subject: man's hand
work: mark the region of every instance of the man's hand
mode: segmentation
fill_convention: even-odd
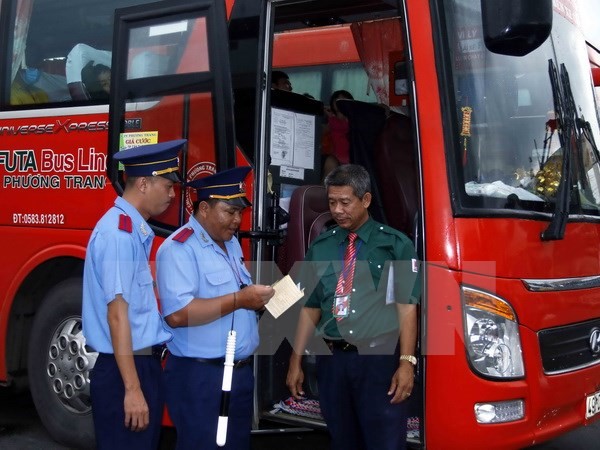
[[[128,316],[128,304],[123,297],[119,294],[109,303],[107,317],[110,329],[115,358],[125,389],[125,396],[123,401],[125,418],[125,427],[134,431],[141,431],[147,428],[149,423],[149,409],[141,390],[139,378],[136,370],[132,348],[131,328]]]
[[[390,388],[387,395],[392,396],[390,403],[392,404],[396,404],[408,399],[412,392],[414,381],[414,367],[410,362],[402,360],[398,368],[392,378]]]
[[[301,310],[295,338],[293,345],[293,350],[289,362],[289,366],[286,380],[286,384],[293,397],[298,399],[305,395],[302,387],[304,379],[304,375],[301,364],[303,355],[305,351],[307,343],[310,337],[314,332],[315,327],[321,316],[321,310],[318,308],[311,308],[303,307]]]
[[[302,387],[304,379],[304,374],[301,365],[301,358],[298,358],[297,355],[293,355],[290,361],[289,367],[286,379],[286,384],[291,393],[293,397],[297,399],[301,398],[304,394]]]
[[[125,423],[125,427],[133,431],[143,431],[149,426],[149,409],[141,389],[138,387],[133,389],[126,389],[124,401]]]
[[[262,285],[249,285],[236,293],[236,307],[252,310],[262,310],[275,293],[274,289],[270,286]]]

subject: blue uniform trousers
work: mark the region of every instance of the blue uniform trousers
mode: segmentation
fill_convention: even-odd
[[[252,423],[254,380],[252,365],[248,364],[238,368],[234,368],[231,389],[226,446],[222,447],[216,445],[217,426],[220,410],[224,365],[210,362],[200,362],[193,358],[178,357],[172,354],[168,357],[165,369],[167,409],[177,432],[177,450],[202,450],[222,448],[236,450],[250,449],[250,435]]]
[[[160,358],[153,356],[133,356],[142,391],[149,408],[149,426],[143,431],[131,431],[125,427],[124,398],[125,394],[123,382],[114,355],[110,354],[100,353],[90,376],[91,383],[90,387],[96,440],[98,450],[131,450],[135,449],[152,450],[158,448],[161,428],[164,404],[164,382]]]
[[[407,401],[392,405],[390,401],[391,397],[387,395],[394,372],[398,369],[398,354],[376,355],[361,355],[355,351],[344,351],[340,349],[333,349],[333,354],[317,356],[317,378],[321,411],[325,419],[331,439],[331,450],[398,450],[406,448],[407,417]]]

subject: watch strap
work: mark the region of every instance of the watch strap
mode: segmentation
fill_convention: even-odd
[[[409,362],[414,366],[416,366],[417,362],[417,360],[415,356],[411,355],[400,355],[400,360],[404,360]]]

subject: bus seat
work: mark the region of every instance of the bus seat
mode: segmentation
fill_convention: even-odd
[[[82,70],[91,60],[96,64],[101,64],[110,67],[112,57],[110,51],[100,50],[94,48],[88,45],[79,43],[75,45],[67,56],[66,68],[65,70],[67,83],[72,100],[85,100],[90,99],[90,95],[86,88],[82,78]]]
[[[55,75],[65,76],[65,68],[66,60],[63,56],[63,58],[59,58],[45,59],[42,63],[40,68],[43,72]]]
[[[392,112],[387,119],[377,141],[373,155],[377,181],[380,187],[380,193],[388,224],[414,239],[415,229],[415,218],[418,211],[417,172],[417,167],[413,141],[413,137],[411,119],[404,115]]]
[[[325,188],[320,185],[305,185],[295,189],[291,196],[289,212],[290,216],[282,251],[284,258],[279,260],[279,266],[282,273],[287,274],[296,261],[302,261],[311,242],[320,234],[328,228],[333,222],[330,212]]]

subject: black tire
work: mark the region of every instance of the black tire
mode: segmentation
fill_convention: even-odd
[[[96,360],[97,353],[89,352],[85,346],[81,328],[82,278],[72,278],[59,283],[48,292],[36,314],[30,338],[28,357],[28,375],[31,394],[38,413],[46,429],[56,441],[73,448],[89,449],[95,447],[95,442],[89,391],[89,372]]]

